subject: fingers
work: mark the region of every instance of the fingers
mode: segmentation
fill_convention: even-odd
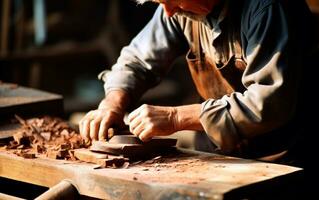
[[[90,138],[90,133],[89,124],[89,120],[87,119],[82,119],[79,124],[80,128],[80,132],[82,137],[86,140],[89,140]]]
[[[136,116],[136,117],[131,119],[129,122],[130,122],[129,125],[130,132],[131,132],[136,135],[136,126],[137,128],[140,124],[141,126],[142,120],[143,120],[141,116]]]
[[[92,114],[92,111],[88,112],[80,121],[79,124],[79,128],[81,136],[86,140],[88,140],[90,137],[90,121],[89,119]]]
[[[154,135],[151,133],[153,133],[152,130],[152,124],[144,124],[143,123],[139,124],[134,130],[134,133],[132,133],[138,137],[138,138],[144,142],[146,142],[150,140]]]
[[[128,119],[130,123],[137,117],[138,117],[140,113],[146,106],[147,105],[143,105],[133,111],[128,115]]]
[[[112,112],[110,112],[106,110],[94,110],[96,111],[91,111],[80,121],[79,125],[81,136],[86,140],[103,140],[107,139],[107,131],[110,127],[111,125],[115,124],[119,124],[121,123],[123,119]]]
[[[101,120],[102,119],[99,118],[91,120],[90,125],[90,138],[93,140],[98,140],[98,134]]]
[[[153,136],[152,133],[152,127],[151,129],[152,124],[149,124],[141,122],[142,123],[138,123],[138,125],[136,127],[132,128],[130,124],[130,128],[131,132],[132,133],[144,142],[149,141],[152,137]]]
[[[143,105],[131,112],[128,116],[130,131],[133,133],[135,129],[143,120],[145,121],[148,116],[148,105],[145,104]]]
[[[151,133],[150,129],[146,129],[142,131],[139,135],[140,140],[144,141],[142,142],[146,142],[150,140],[151,140],[152,136],[150,133]]]
[[[154,136],[164,136],[172,134],[176,129],[175,121],[176,110],[172,107],[153,106],[144,104],[137,109],[128,115],[130,131],[135,135],[138,136],[141,140],[146,141],[150,139]]]
[[[152,136],[149,128],[152,124],[150,120],[148,110],[148,106],[146,105],[142,105],[137,109],[130,113],[128,117],[129,123],[130,132],[134,134],[136,136],[140,138],[143,142],[150,140]]]
[[[144,130],[144,124],[142,123],[138,123],[135,127],[131,127],[131,126],[130,124],[130,129],[131,133],[132,133],[137,136],[139,137],[140,133]]]
[[[140,113],[141,113],[143,106],[140,106],[140,107],[133,111],[128,115],[129,125],[130,132],[137,136],[139,136],[140,133],[143,129],[143,120],[146,120],[144,119],[143,119]]]
[[[110,125],[107,120],[103,119],[105,120],[101,120],[103,121],[101,122],[98,134],[98,137],[100,141],[106,141],[104,140],[109,139],[107,135],[109,133],[107,132],[110,127]]]

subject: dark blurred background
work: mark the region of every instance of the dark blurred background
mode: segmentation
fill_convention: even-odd
[[[0,80],[59,94],[63,95],[65,114],[67,118],[78,112],[83,113],[95,108],[104,96],[103,83],[97,79],[98,73],[105,69],[110,68],[115,62],[123,46],[128,44],[131,39],[142,29],[152,16],[157,6],[156,4],[147,3],[142,6],[138,5],[132,0],[65,0],[61,1],[51,0],[0,0]],[[165,105],[184,104],[198,100],[190,76],[179,76],[183,72],[188,71],[182,58],[175,62],[173,69],[168,76],[158,87],[156,91],[151,91],[144,96],[141,102]],[[307,0],[312,10],[318,17],[319,9],[319,0]]]
[[[142,29],[152,16],[157,6],[156,4],[147,3],[142,6],[138,5],[132,0],[65,0],[61,1],[49,0],[1,0],[0,6],[1,14],[0,79],[4,82],[12,82],[21,85],[60,94],[64,97],[64,105],[66,118],[77,112],[85,112],[96,107],[100,100],[104,97],[103,84],[97,78],[98,73],[105,69],[110,68],[116,61],[122,47],[128,44],[133,37]],[[150,92],[143,97],[142,102],[171,105],[182,102],[188,98],[187,94],[188,89],[179,89],[179,83],[189,83],[191,89],[194,90],[189,77],[174,75],[185,68],[181,65],[175,68],[159,87],[159,92]]]

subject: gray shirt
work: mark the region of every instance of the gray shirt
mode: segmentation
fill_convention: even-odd
[[[292,118],[295,112],[297,95],[301,69],[301,50],[291,40],[289,21],[284,7],[280,1],[272,0],[245,0],[241,20],[241,39],[244,58],[247,64],[241,80],[243,85],[246,89],[243,93],[235,92],[218,99],[208,99],[202,103],[200,120],[207,134],[216,145],[226,152],[231,152],[247,140],[263,134],[282,126]],[[127,91],[135,102],[147,89],[159,83],[164,76],[168,73],[175,58],[186,53],[190,45],[192,19],[180,16],[167,17],[160,5],[150,22],[145,27],[132,41],[129,45],[123,48],[116,64],[112,66],[112,71],[103,71],[99,77],[105,81],[105,94],[113,90],[123,89]],[[208,15],[207,20],[202,22],[202,30],[201,41],[204,51],[214,57],[215,63],[223,63],[227,60],[217,50],[221,47],[215,46],[214,41],[220,34],[224,34],[219,25],[227,11],[227,2],[216,19],[213,15]]]

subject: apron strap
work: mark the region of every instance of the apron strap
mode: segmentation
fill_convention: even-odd
[[[243,58],[242,53],[242,48],[240,42],[237,40],[239,39],[233,38],[234,40],[232,42],[232,46],[234,53],[236,59],[241,59]]]
[[[193,21],[192,24],[192,31],[193,43],[192,47],[193,45],[192,51],[193,49],[193,53],[196,57],[197,58],[201,61],[202,61],[202,52],[200,40],[200,34],[199,36],[200,29],[199,22],[197,21]]]

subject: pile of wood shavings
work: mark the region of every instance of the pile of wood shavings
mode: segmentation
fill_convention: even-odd
[[[25,120],[20,117],[16,115],[16,118],[22,126],[18,129],[16,134],[12,137],[15,139],[3,148],[8,149],[15,149],[14,153],[22,157],[27,158],[34,158],[40,154],[44,155],[50,158],[57,159],[76,160],[73,154],[72,150],[89,146],[75,130],[70,127],[68,123],[59,118],[54,117],[46,116],[39,118],[33,118]]]

